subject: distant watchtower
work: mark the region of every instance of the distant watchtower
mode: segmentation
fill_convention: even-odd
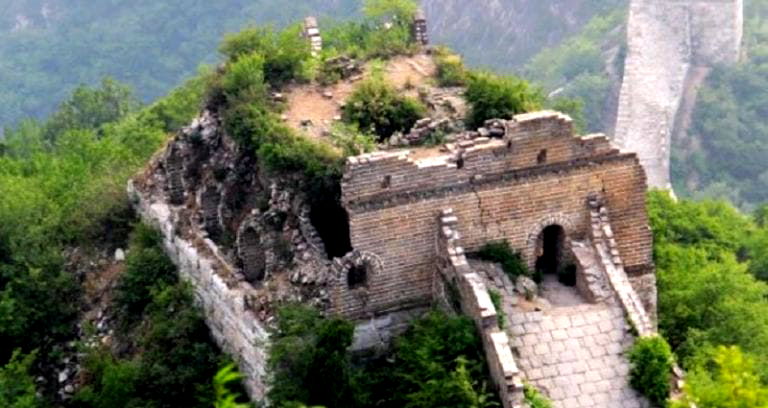
[[[417,43],[425,46],[429,44],[429,41],[427,29],[427,22],[425,14],[423,10],[419,9],[414,16],[413,27],[413,37]]]
[[[310,16],[305,18],[304,23],[304,30],[302,35],[307,38],[308,38],[310,42],[311,52],[313,56],[317,56],[322,50],[323,43],[322,38],[320,34],[319,26],[316,17]]]

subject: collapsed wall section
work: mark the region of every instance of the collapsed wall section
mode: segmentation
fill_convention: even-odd
[[[362,301],[339,299],[334,304],[338,311],[348,315],[362,315],[408,304],[430,303],[435,257],[436,214],[445,208],[452,208],[464,226],[464,246],[470,253],[490,241],[507,240],[532,268],[537,258],[536,242],[544,227],[555,224],[562,226],[570,238],[585,237],[591,223],[586,208],[587,196],[593,192],[602,192],[613,215],[612,224],[628,273],[639,275],[652,273],[651,235],[645,210],[645,175],[634,154],[620,154],[601,136],[579,138],[573,136],[570,120],[552,111],[529,115],[521,115],[506,123],[506,135],[503,140],[479,138],[448,153],[417,159],[408,152],[377,153],[349,159],[344,178],[342,200],[349,214],[352,246],[357,250],[372,254],[381,264],[380,272],[370,279]]]
[[[628,50],[620,96],[614,139],[618,146],[627,151],[636,152],[646,171],[649,187],[670,188],[670,153],[671,139],[682,98],[685,91],[686,79],[693,67],[736,62],[739,56],[742,37],[743,13],[742,0],[631,0],[627,32]]]

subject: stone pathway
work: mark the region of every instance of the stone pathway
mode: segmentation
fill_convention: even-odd
[[[530,302],[520,298],[513,290],[509,290],[508,280],[498,278],[498,269],[491,265],[473,262],[473,266],[486,280],[489,288],[495,288],[504,295],[504,308],[509,325],[505,328],[509,334],[517,363],[528,381],[550,399],[556,408],[645,408],[649,406],[645,399],[630,387],[628,381],[629,363],[623,355],[633,341],[623,311],[616,302],[588,304],[574,288],[564,286],[558,282],[554,276],[547,276],[541,286],[542,297]]]

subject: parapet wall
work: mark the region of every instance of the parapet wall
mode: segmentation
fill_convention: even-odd
[[[131,183],[128,190],[135,207],[141,218],[155,227],[162,233],[164,250],[177,266],[182,279],[191,283],[197,300],[204,313],[206,321],[213,337],[222,349],[237,360],[243,376],[243,383],[251,397],[259,401],[266,393],[265,373],[266,353],[264,345],[268,340],[268,334],[265,327],[245,302],[253,293],[253,288],[243,280],[232,279],[228,281],[222,277],[233,270],[219,253],[217,246],[208,240],[201,240],[199,246],[179,236],[175,228],[174,211],[167,203],[160,201],[153,202],[150,197],[145,196],[135,189]]]
[[[524,400],[522,374],[518,368],[512,353],[508,336],[498,326],[498,313],[490,297],[488,290],[480,276],[471,270],[460,243],[460,236],[457,227],[458,219],[454,214],[452,209],[444,209],[439,216],[440,231],[437,236],[438,273],[439,285],[452,285],[457,289],[463,313],[473,319],[481,337],[491,378],[502,402],[504,408],[520,408]]]
[[[648,183],[651,187],[670,188],[670,149],[671,137],[685,89],[686,79],[693,67],[737,62],[743,33],[743,0],[631,0],[627,33],[628,50],[621,91],[614,139],[619,147],[627,151],[636,152],[648,175]]]
[[[405,304],[428,304],[431,300],[436,249],[435,238],[439,227],[435,218],[443,208],[452,208],[464,226],[464,246],[469,251],[475,251],[489,241],[506,240],[521,253],[529,266],[533,268],[537,255],[537,242],[543,228],[555,224],[562,226],[569,237],[578,238],[588,235],[590,222],[586,204],[589,193],[602,192],[611,211],[617,244],[629,273],[639,275],[652,273],[651,235],[645,210],[645,175],[634,154],[623,154],[614,149],[604,136],[578,137],[573,136],[570,119],[553,111],[518,116],[505,124],[506,133],[503,139],[480,138],[449,147],[448,152],[395,152],[370,154],[349,159],[342,184],[342,201],[349,215],[352,246],[357,250],[371,254],[381,265],[376,275],[370,277],[363,301],[336,302],[337,310],[350,316],[371,314]]]

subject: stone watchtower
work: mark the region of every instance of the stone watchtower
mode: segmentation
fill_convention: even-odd
[[[647,173],[649,187],[670,188],[670,160],[671,140],[680,117],[691,112],[680,112],[680,106],[693,105],[692,100],[682,104],[684,97],[703,83],[710,68],[715,65],[736,62],[740,54],[743,31],[743,0],[631,0],[627,31],[628,50],[620,96],[614,141],[622,149],[636,153]]]
[[[414,16],[413,24],[412,28],[413,32],[413,37],[417,43],[425,46],[429,44],[429,40],[428,36],[426,15],[422,9],[419,9]]]
[[[311,50],[312,55],[316,56],[322,51],[322,47],[323,43],[322,38],[320,34],[319,26],[316,17],[310,16],[305,18],[304,23],[304,30],[302,34],[304,37],[309,39]]]

